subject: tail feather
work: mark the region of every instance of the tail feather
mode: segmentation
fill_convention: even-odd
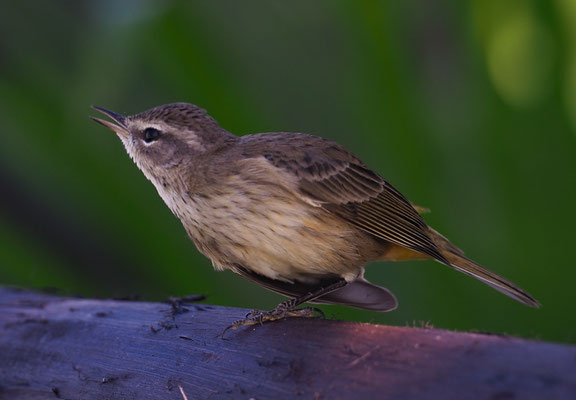
[[[536,308],[540,307],[540,303],[532,296],[524,290],[504,278],[480,265],[464,256],[464,253],[441,234],[430,228],[430,236],[438,247],[441,253],[450,262],[447,265],[461,272],[478,279],[484,283],[504,294],[528,306]]]
[[[461,272],[476,278],[495,289],[504,294],[528,306],[536,308],[540,307],[540,303],[532,296],[524,290],[509,281],[469,259],[461,255],[456,254],[449,251],[442,251],[442,253],[450,263],[449,266]]]

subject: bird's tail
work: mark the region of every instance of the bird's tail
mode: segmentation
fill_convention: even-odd
[[[519,287],[507,280],[464,256],[463,252],[455,246],[439,233],[430,228],[430,236],[439,249],[441,253],[449,263],[447,265],[459,271],[476,278],[504,294],[528,306],[537,308],[541,305],[534,297]]]

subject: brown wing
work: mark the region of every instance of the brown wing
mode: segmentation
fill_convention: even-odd
[[[264,152],[264,157],[275,166],[289,171],[299,178],[299,189],[302,196],[319,204],[331,212],[340,216],[359,228],[380,238],[430,256],[444,263],[449,263],[428,235],[428,227],[409,201],[381,177],[367,167],[357,158],[341,146],[335,143],[310,135],[286,134],[278,135],[269,134],[265,136],[276,136],[274,148]]]

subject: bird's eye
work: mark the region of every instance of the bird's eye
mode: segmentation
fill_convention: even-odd
[[[157,140],[158,139],[160,135],[160,131],[154,128],[146,128],[144,131],[144,140],[146,143],[150,143]]]

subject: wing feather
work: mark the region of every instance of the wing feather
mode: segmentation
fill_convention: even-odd
[[[442,262],[447,262],[427,233],[428,227],[411,203],[379,175],[370,169],[352,154],[338,144],[318,138],[306,135],[307,141],[313,140],[315,144],[304,149],[294,146],[295,141],[301,139],[303,135],[295,134],[284,134],[275,137],[274,146],[264,151],[264,156],[272,165],[289,172],[297,177],[298,191],[304,198],[319,204],[327,210],[345,219],[359,228],[377,237],[430,256]],[[261,147],[257,156],[263,155]]]

